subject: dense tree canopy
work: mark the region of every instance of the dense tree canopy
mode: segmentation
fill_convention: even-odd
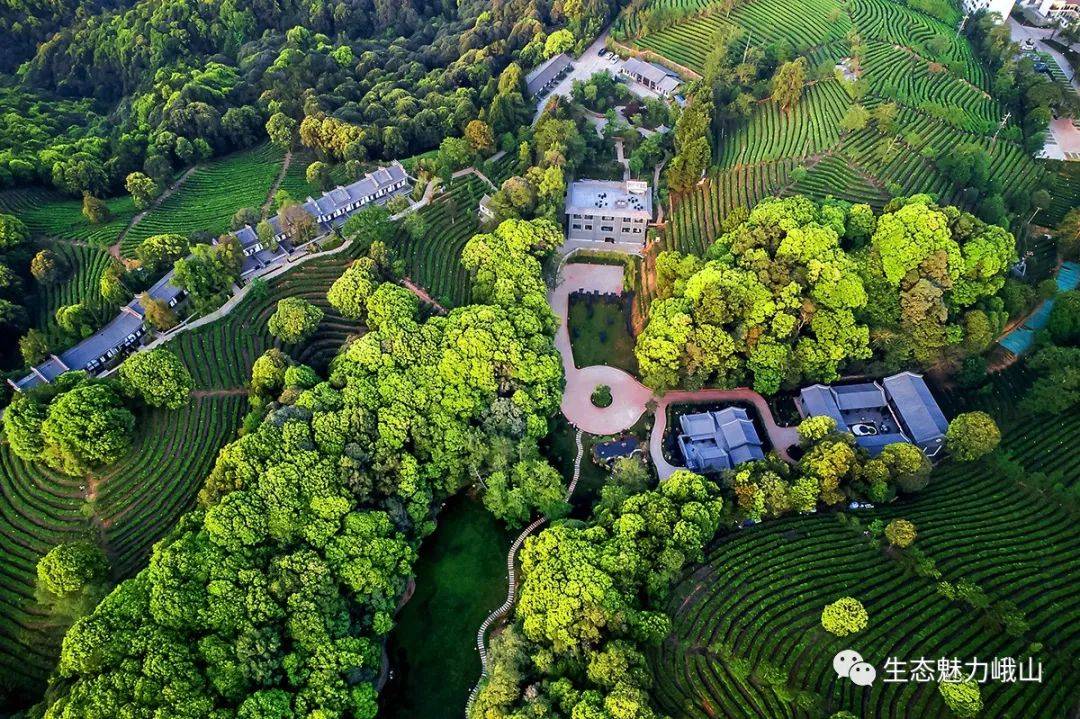
[[[113,462],[125,452],[130,445],[135,420],[110,383],[86,379],[85,373],[69,372],[33,393],[22,393],[12,400],[3,417],[5,433],[15,453],[27,461],[42,461],[54,469],[72,475],[84,474],[92,468]]]
[[[90,584],[101,581],[107,573],[108,567],[105,557],[100,548],[86,542],[74,542],[56,545],[39,560],[36,567],[38,586],[53,595],[62,596],[82,591]]]
[[[279,300],[276,310],[270,318],[268,324],[269,332],[288,344],[294,344],[302,342],[311,337],[317,329],[325,314],[322,309],[300,297],[290,297]]]
[[[300,141],[318,154],[320,161],[402,157],[437,146],[447,135],[460,135],[471,121],[484,118],[497,133],[516,129],[530,117],[523,90],[524,71],[541,61],[545,51],[585,45],[614,14],[614,0],[576,2],[516,0],[498,4],[433,2],[429,0],[346,0],[329,4],[303,0],[272,5],[246,0],[222,4],[167,0],[80,0],[78,12],[43,11],[35,1],[2,12],[0,26],[9,37],[46,39],[27,62],[15,88],[0,90],[0,109],[20,121],[2,134],[11,140],[0,153],[0,186],[42,180],[78,197],[86,190],[98,197],[126,187],[140,208],[147,206],[177,169],[222,152],[252,146],[267,137],[286,149]],[[72,100],[42,102],[38,93],[56,93]],[[7,67],[6,50],[0,54],[0,68]],[[39,26],[45,14],[54,20]]]
[[[821,624],[826,631],[841,637],[864,630],[868,623],[868,615],[861,602],[851,597],[842,597],[836,601],[825,606],[821,615]]]
[[[65,681],[47,710],[50,719],[117,715],[123,706],[196,715],[373,717],[377,708],[373,683],[380,672],[380,639],[388,633],[421,539],[433,530],[432,511],[438,500],[468,484],[491,464],[492,448],[543,436],[561,397],[561,364],[553,346],[551,311],[504,294],[505,304],[471,305],[420,323],[413,294],[387,283],[368,298],[370,332],[352,343],[333,361],[328,382],[274,350],[254,363],[252,383],[275,401],[261,404],[265,416],[238,440],[223,449],[194,510],[157,546],[147,568],[108,595],[91,615],[77,621],[65,638],[58,673]],[[542,243],[503,248],[505,262],[540,270],[531,253],[551,251]],[[34,423],[31,413],[21,410],[5,415],[5,422]]]
[[[139,397],[150,406],[177,409],[187,403],[194,384],[190,373],[179,357],[168,349],[157,348],[149,351],[138,352],[127,358],[120,367],[119,374],[123,388],[128,393]]]
[[[153,272],[166,267],[171,268],[174,262],[187,256],[190,251],[190,244],[187,238],[178,234],[167,233],[149,236],[136,247],[136,255],[142,263],[144,267]]]
[[[189,293],[196,312],[205,313],[217,308],[228,299],[233,285],[239,278],[243,260],[243,254],[238,241],[233,237],[212,245],[199,244],[194,247],[190,256],[175,261],[173,283]]]
[[[1011,234],[951,207],[939,208],[922,195],[895,202],[876,221],[869,207],[829,201],[821,205],[799,196],[765,200],[716,239],[702,258],[663,251],[656,260],[658,298],[650,306],[648,324],[637,340],[636,354],[644,381],[654,388],[711,384],[734,386],[746,382],[767,395],[806,382],[833,382],[844,369],[874,361],[877,369],[894,370],[913,358],[926,365],[983,350],[1005,321],[1004,302],[994,294],[1004,287],[1004,276],[1016,253]],[[869,237],[868,247],[856,249]]]
[[[974,461],[994,450],[1001,441],[1001,433],[992,417],[985,412],[976,411],[959,414],[950,422],[946,436],[947,447],[955,459],[962,461]]]
[[[532,716],[622,716],[647,719],[656,717],[648,694],[653,681],[645,660],[646,647],[657,644],[668,629],[668,618],[650,608],[652,601],[662,600],[687,564],[701,559],[704,545],[719,527],[722,505],[718,486],[702,477],[681,469],[653,490],[620,495],[589,523],[561,522],[528,539],[521,552],[522,570],[520,596],[513,623],[492,650],[493,670],[470,716],[491,719]]]

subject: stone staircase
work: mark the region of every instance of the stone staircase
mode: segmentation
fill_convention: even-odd
[[[516,566],[516,555],[528,536],[547,521],[546,517],[541,516],[525,527],[512,544],[507,556],[508,586],[507,597],[503,604],[487,616],[480,626],[476,636],[477,647],[482,665],[481,677],[471,692],[465,708],[465,718],[470,716],[478,693],[489,673],[488,659],[486,645],[486,633],[493,624],[507,615],[515,603],[517,587]],[[580,467],[583,454],[582,431],[578,430],[576,436],[576,454],[573,475],[565,496],[567,502],[574,493],[580,476]]]

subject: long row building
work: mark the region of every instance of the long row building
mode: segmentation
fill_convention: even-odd
[[[321,234],[328,233],[339,227],[353,214],[364,207],[373,204],[383,204],[393,197],[411,191],[410,178],[402,165],[395,160],[390,165],[381,168],[348,185],[336,187],[317,198],[308,197],[300,206],[316,221]],[[272,229],[278,247],[272,249],[264,246],[255,229],[248,225],[232,233],[240,243],[245,257],[241,273],[241,277],[248,277],[284,260],[294,251],[293,243],[275,215],[267,219]]]
[[[145,321],[145,312],[137,298],[123,307],[117,316],[93,335],[60,354],[52,354],[19,380],[7,380],[15,390],[24,391],[53,380],[66,371],[83,370],[94,373],[108,368],[139,345],[148,331]],[[310,197],[301,205],[315,220],[322,235],[342,225],[350,215],[370,204],[383,204],[392,197],[411,190],[410,178],[401,164],[395,161],[391,165],[381,168],[346,186],[339,186],[323,194],[317,199]],[[295,250],[275,216],[268,219],[278,244],[274,249],[264,247],[255,229],[248,225],[233,233],[245,253],[240,277],[249,278],[285,261]],[[174,307],[185,297],[184,291],[172,284],[173,271],[169,271],[146,292],[150,297]]]
[[[43,362],[32,368],[30,373],[16,381],[8,380],[9,384],[18,391],[25,391],[41,384],[50,382],[63,373],[72,370],[84,370],[92,373],[108,366],[116,358],[124,355],[138,344],[146,333],[145,312],[138,299],[134,299],[123,307],[117,316],[94,334],[59,355],[53,353]],[[146,292],[152,299],[164,301],[169,307],[174,307],[185,297],[185,292],[171,283],[173,272],[169,271]]]

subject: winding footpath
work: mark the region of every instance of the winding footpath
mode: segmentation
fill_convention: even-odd
[[[575,365],[568,325],[569,296],[579,292],[598,292],[602,294],[622,295],[624,268],[620,265],[606,265],[571,263],[562,266],[556,285],[549,294],[549,303],[561,322],[555,337],[555,344],[562,357],[566,385],[561,405],[562,412],[575,427],[595,435],[617,434],[633,426],[645,412],[651,400],[656,403],[655,420],[650,436],[650,455],[660,479],[665,479],[679,468],[667,462],[663,454],[663,439],[667,423],[666,408],[673,403],[736,401],[753,405],[761,419],[771,444],[782,460],[791,461],[786,449],[798,442],[797,428],[777,425],[766,400],[758,393],[748,388],[671,391],[659,396],[627,372],[613,367],[600,365],[579,368]],[[591,401],[592,392],[597,385],[610,386],[613,400],[607,408],[597,408]]]
[[[269,212],[274,200],[276,194],[280,188],[290,167],[293,157],[292,150],[287,150],[284,156],[281,168],[277,176],[271,186],[267,194],[265,201],[260,208],[264,215]]]
[[[516,601],[517,584],[516,569],[516,556],[523,543],[533,532],[547,521],[546,517],[541,516],[528,525],[518,536],[511,546],[507,556],[508,586],[507,598],[502,605],[487,616],[478,629],[476,642],[482,665],[481,677],[473,688],[466,705],[465,716],[469,716],[484,680],[489,676],[489,666],[486,645],[486,635],[489,628],[495,623],[507,615]],[[576,434],[576,454],[573,475],[564,499],[568,502],[575,490],[580,476],[580,468],[583,452],[582,432],[579,428]]]

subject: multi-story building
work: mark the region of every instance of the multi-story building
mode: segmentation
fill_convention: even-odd
[[[984,9],[991,13],[998,13],[1003,21],[1007,19],[1013,8],[1016,0],[962,0],[961,5],[965,13],[973,13]]]
[[[643,245],[646,238],[646,229],[652,218],[652,200],[648,184],[640,181],[621,181],[579,180],[571,184],[566,198],[565,213],[567,217],[567,238],[571,240]]]
[[[1080,0],[1022,0],[1021,8],[1037,16],[1037,19],[1064,25],[1080,17]],[[1013,3],[1009,2],[1010,10]],[[999,3],[1006,0],[998,0]]]

